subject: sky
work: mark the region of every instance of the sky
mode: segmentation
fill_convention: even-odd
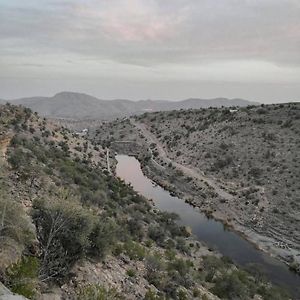
[[[25,0],[0,0],[0,98],[7,99],[39,95],[50,96],[62,91],[84,92],[103,99],[161,99],[178,100],[192,97],[205,98],[223,97],[234,98],[241,98],[268,103],[290,101],[300,101],[300,0]]]

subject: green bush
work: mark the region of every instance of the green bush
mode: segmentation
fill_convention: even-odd
[[[202,263],[204,272],[203,273],[204,276],[206,281],[210,282],[213,280],[214,276],[217,272],[222,272],[222,273],[228,269],[230,269],[230,264],[224,259],[225,258],[221,259],[213,255],[203,256],[203,261]]]
[[[268,285],[263,285],[258,288],[257,293],[261,295],[262,296],[264,300],[286,300],[291,299],[291,297],[288,292],[282,289]]]
[[[157,295],[157,293],[151,290],[148,290],[145,295],[144,300],[164,300],[165,298],[161,296]]]
[[[142,260],[145,258],[146,254],[146,249],[141,245],[137,243],[132,241],[129,241],[125,243],[123,247],[124,247],[124,251],[126,255],[128,255],[131,260]]]
[[[2,189],[0,197],[0,220],[1,218],[0,227],[0,267],[2,267],[2,263],[5,259],[2,255],[4,255],[7,250],[12,251],[12,246],[15,252],[20,252],[34,240],[34,229],[22,206],[11,198],[6,192]]]
[[[105,219],[98,218],[91,233],[89,238],[91,242],[89,249],[89,253],[100,258],[103,258],[107,254],[114,249],[117,241],[117,226],[113,220],[108,218],[103,218]]]
[[[89,237],[94,227],[94,219],[90,212],[82,208],[80,204],[75,199],[71,199],[72,195],[65,195],[61,194],[57,199],[45,199],[34,201],[32,216],[36,226],[38,239],[42,248],[41,262],[41,266],[39,274],[41,280],[46,281],[51,279],[64,277],[68,272],[73,263],[87,251],[90,244]]]
[[[124,298],[114,289],[107,289],[101,286],[95,284],[93,285],[88,285],[81,288],[79,290],[77,293],[78,297],[77,299],[80,300],[120,300]]]
[[[213,288],[212,287],[212,292],[218,296],[223,299],[248,299],[254,296],[254,289],[251,289],[251,283],[245,273],[241,271],[234,271],[230,273],[226,273],[222,276],[218,276],[215,280],[215,284]]]
[[[20,262],[13,265],[8,269],[7,274],[9,284],[7,285],[10,287],[11,291],[24,296],[31,299],[35,296],[38,282],[38,276],[39,262],[37,258],[33,257],[23,257]]]
[[[174,261],[170,262],[168,267],[169,271],[174,270],[175,270],[182,276],[184,276],[189,273],[189,271],[192,266],[193,265],[191,261],[182,259],[175,259]]]
[[[136,271],[133,269],[128,269],[127,272],[126,272],[129,277],[135,277],[136,275]]]

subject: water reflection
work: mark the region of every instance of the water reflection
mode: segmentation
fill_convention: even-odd
[[[286,265],[264,253],[256,249],[252,244],[245,240],[238,234],[225,228],[222,223],[208,218],[204,215],[182,200],[177,197],[172,196],[160,186],[154,185],[152,181],[143,175],[140,164],[136,158],[125,155],[117,155],[118,164],[116,170],[118,176],[123,179],[126,183],[130,183],[136,191],[148,198],[153,200],[156,206],[163,211],[173,212],[179,215],[180,219],[179,223],[191,227],[193,234],[200,240],[205,242],[211,247],[215,248],[224,255],[229,257],[236,263],[243,266],[250,264],[258,264],[260,268],[272,282],[287,287],[295,296],[300,294],[300,277],[290,271]]]

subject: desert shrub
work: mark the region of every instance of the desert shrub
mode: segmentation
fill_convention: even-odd
[[[233,160],[234,159],[230,156],[226,156],[226,157],[222,159],[223,158],[218,158],[213,164],[212,169],[213,171],[217,171],[226,167],[231,164],[232,164]]]
[[[166,291],[165,290],[165,286],[167,282],[167,279],[165,274],[161,272],[153,272],[148,270],[145,277],[150,284],[154,285],[157,289]]]
[[[262,285],[258,287],[257,292],[258,294],[262,296],[264,300],[286,300],[291,299],[291,297],[288,292],[280,288],[266,285]]]
[[[5,266],[11,263],[15,254],[21,255],[22,251],[31,244],[34,239],[34,229],[22,206],[12,199],[6,192],[2,190],[0,197],[0,263],[0,273],[4,272]]]
[[[167,280],[167,278],[163,281],[161,281],[160,286],[161,284],[161,289],[165,294],[167,299],[178,299],[178,290],[177,292],[178,286],[176,282],[172,280],[172,281]]]
[[[123,245],[124,253],[132,260],[142,260],[145,258],[146,254],[146,249],[141,245],[140,244],[133,241],[128,241]]]
[[[1,219],[0,228],[0,240],[1,238],[0,249],[4,245],[6,240],[14,240],[19,243],[25,244],[28,241],[33,238],[33,226],[31,226],[29,218],[26,215],[21,205],[16,202],[3,192],[0,198],[0,215]]]
[[[192,262],[188,260],[180,259],[175,259],[175,260],[169,263],[168,268],[169,271],[175,270],[176,271],[181,275],[179,276],[184,276],[189,273],[190,268],[193,266]]]
[[[293,125],[293,121],[290,119],[288,120],[287,120],[283,123],[281,127],[284,128],[289,128]]]
[[[63,151],[63,152],[68,153],[69,149],[69,148],[68,144],[64,141],[60,141],[58,144],[61,148]]]
[[[144,230],[142,224],[142,223],[139,219],[135,218],[129,220],[127,224],[129,233],[132,237],[133,238],[137,240],[141,241],[144,236]]]
[[[119,293],[114,289],[107,289],[99,285],[93,284],[95,285],[88,285],[80,288],[77,293],[77,299],[80,300],[114,300],[123,299]]]
[[[254,167],[250,169],[248,173],[249,175],[255,178],[257,178],[261,176],[263,172],[263,170],[262,169],[257,167]]]
[[[136,271],[133,269],[128,269],[126,273],[129,277],[135,277],[136,275]]]
[[[108,218],[104,218],[102,219],[96,219],[94,227],[89,238],[90,239],[89,252],[91,254],[94,256],[97,256],[101,258],[105,257],[105,255],[112,251],[115,247],[117,241],[117,237],[118,227],[112,219]]]
[[[173,282],[177,284],[177,286],[183,286],[186,288],[190,288],[194,283],[194,279],[191,274],[190,270],[193,265],[192,261],[180,259],[176,259],[173,261],[168,263],[168,273]]]
[[[177,294],[178,300],[187,300],[188,299],[187,292],[181,289],[178,291],[178,296]]]
[[[38,276],[39,262],[37,258],[33,257],[23,257],[19,262],[11,266],[7,271],[8,285],[11,291],[24,296],[28,298],[32,299],[36,293],[37,286],[38,280]]]
[[[150,226],[148,233],[149,237],[149,238],[156,242],[159,245],[163,245],[164,242],[166,238],[167,237],[166,232],[161,226],[155,225]]]
[[[257,113],[261,115],[262,114],[266,114],[269,112],[267,110],[263,108],[259,108],[258,110],[257,108]]]
[[[9,154],[8,161],[14,169],[16,169],[22,166],[28,166],[29,163],[27,158],[28,158],[27,156],[22,149],[19,148],[14,151],[10,153]],[[17,140],[13,141],[16,142],[17,142]]]
[[[266,283],[264,277],[259,268],[255,266],[248,266],[246,271],[233,267],[232,262],[225,257],[219,258],[212,256],[207,256],[203,258],[203,269],[205,281],[212,282],[213,284],[211,291],[222,299],[252,299],[255,294],[259,294],[265,299],[271,300],[272,299],[289,299],[287,292],[277,288],[272,287],[271,285]]]
[[[162,270],[164,269],[164,264],[162,259],[160,255],[158,254],[152,254],[154,255],[149,255],[146,257],[145,266],[146,264],[147,273],[148,275],[152,273],[158,273]]]
[[[230,146],[224,142],[221,142],[220,146],[219,144],[220,149],[225,150],[227,150]]]
[[[204,271],[202,275],[204,275],[206,281],[210,282],[213,280],[214,276],[218,271],[222,272],[223,270],[228,268],[230,267],[229,262],[226,261],[225,258],[220,259],[220,258],[210,255],[203,257],[203,263],[202,261],[203,269]]]
[[[144,300],[163,300],[166,299],[162,296],[157,295],[157,293],[151,290],[148,290],[145,295]]]
[[[290,299],[289,294],[285,291],[281,289],[270,285],[263,282],[255,282],[253,276],[252,278],[249,274],[242,270],[235,270],[229,273],[223,273],[223,275],[216,278],[214,287],[212,288],[212,292],[218,296],[223,299],[252,299],[255,294],[261,295],[265,300],[285,300]]]
[[[167,260],[172,261],[176,258],[176,251],[172,248],[175,248],[173,247],[169,249],[168,248],[165,252],[165,255]]]
[[[94,219],[90,212],[86,210],[74,199],[72,199],[72,195],[65,195],[64,192],[56,199],[40,199],[34,202],[32,217],[37,229],[37,236],[41,246],[41,266],[39,272],[39,278],[43,281],[59,278],[66,276],[72,264],[86,252],[90,244],[89,237],[93,229],[94,224]]]
[[[219,276],[216,278],[214,287],[212,288],[212,292],[223,299],[247,299],[254,296],[254,290],[249,288],[251,284],[248,277],[244,272],[240,271],[233,271],[230,273],[226,273],[222,276]]]
[[[176,249],[183,253],[187,254],[190,253],[190,249],[187,244],[184,238],[181,237],[177,237],[176,240]]]

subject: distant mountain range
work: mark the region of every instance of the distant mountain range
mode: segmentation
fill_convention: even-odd
[[[258,102],[253,102],[241,99],[229,99],[225,98],[205,99],[197,99],[193,98],[180,101],[150,100],[145,100],[135,101],[119,99],[117,100],[102,100],[86,94],[70,92],[62,92],[50,97],[38,97],[24,98],[6,101],[7,100],[0,100],[0,103],[10,102],[10,103],[23,106],[28,107],[37,112],[43,116],[52,118],[73,119],[98,119],[107,120],[119,117],[123,117],[135,114],[140,114],[146,112],[176,110],[182,109],[216,107],[226,106],[224,107],[237,106],[258,105]]]

